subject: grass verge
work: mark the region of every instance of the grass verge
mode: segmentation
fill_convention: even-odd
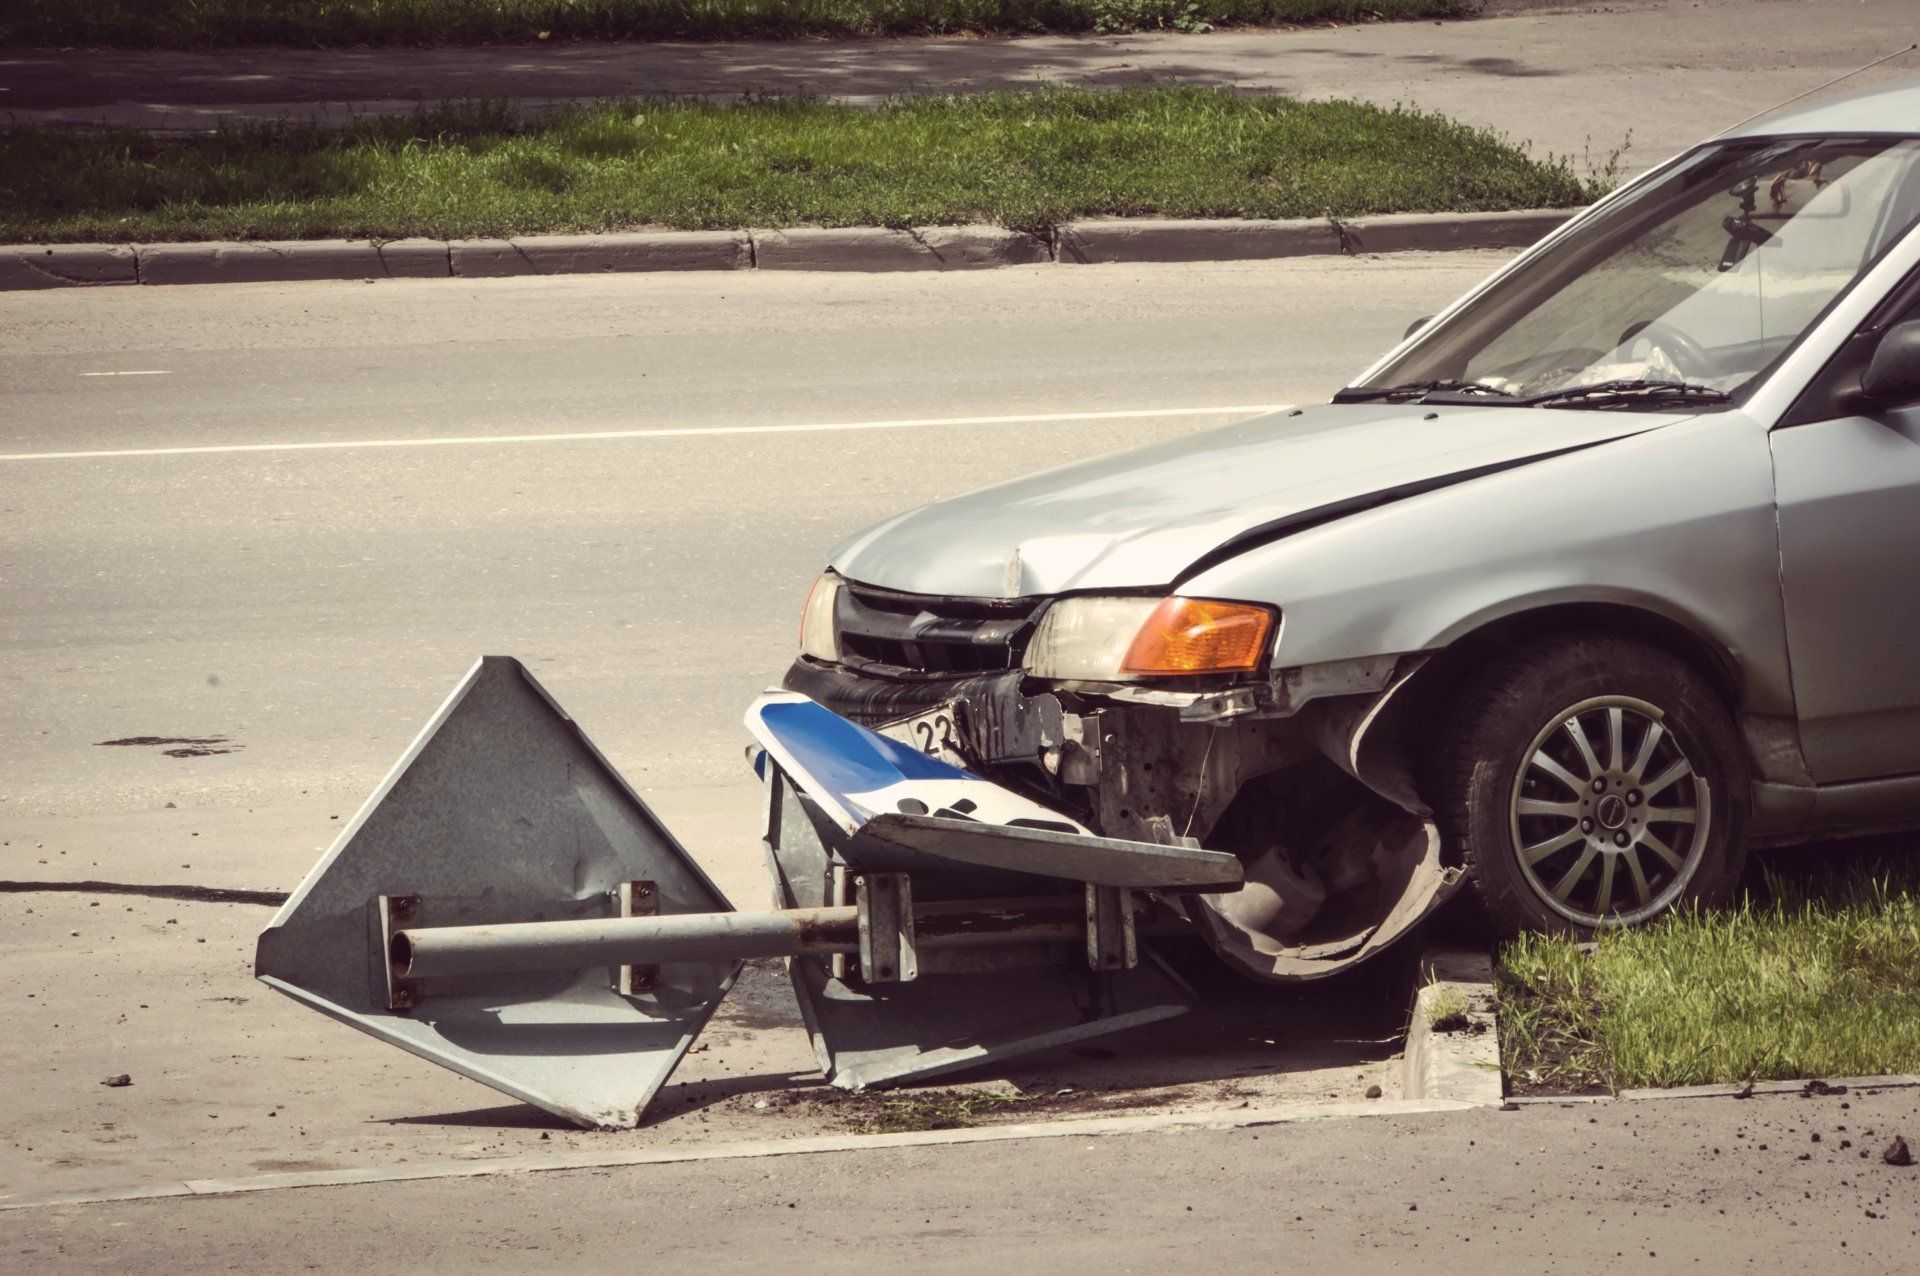
[[[645,40],[937,35],[958,33],[1117,32],[1159,29],[1202,31],[1217,26],[1464,16],[1478,7],[1478,0],[86,0],[14,0],[0,8],[0,45],[195,48],[241,45],[341,46],[500,43],[542,39]]]
[[[1502,951],[1496,975],[1503,1057],[1515,1089],[1558,1092],[1876,1074],[1920,1071],[1920,872],[1908,861],[1817,872],[1800,879],[1769,877],[1767,902],[1748,901],[1736,910],[1677,915],[1643,928],[1604,934],[1590,953],[1561,938],[1521,937]]]
[[[132,130],[79,133],[25,125],[0,131],[0,242],[443,237],[606,231],[648,225],[679,228],[958,224],[983,221],[1038,233],[1073,218],[1110,215],[1279,218],[1576,206],[1602,192],[1561,160],[1538,161],[1492,134],[1428,113],[1348,102],[1309,103],[1188,86],[1095,91],[1068,89],[898,98],[869,111],[813,99],[772,98],[727,105],[679,100],[620,101],[525,115],[496,104],[450,106],[407,119],[370,119],[342,128],[295,124],[235,127],[200,137],[159,137]]]

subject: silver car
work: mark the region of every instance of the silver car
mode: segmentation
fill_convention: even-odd
[[[899,514],[838,546],[805,607],[802,653],[784,682],[844,715],[962,763],[1112,836],[1231,850],[1246,864],[1248,889],[1172,901],[1222,956],[1248,973],[1279,980],[1320,976],[1379,951],[1470,879],[1499,926],[1586,935],[1729,892],[1749,846],[1920,822],[1920,230],[1920,80],[1780,112],[1700,145],[1610,195],[1410,335],[1332,400],[1028,477]]]

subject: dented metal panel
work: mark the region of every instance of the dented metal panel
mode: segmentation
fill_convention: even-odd
[[[380,896],[417,896],[419,925],[477,925],[605,918],[617,914],[617,889],[638,879],[657,883],[662,912],[724,913],[730,905],[665,828],[517,661],[502,656],[481,659],[259,937],[255,973],[268,985],[376,1037],[585,1126],[632,1126],[731,985],[739,962],[726,959],[666,963],[646,995],[620,996],[606,967],[490,975],[447,985],[421,980],[417,1009],[388,1010],[382,951],[368,940],[369,905]]]
[[[1425,409],[1390,405],[1328,405],[1261,417],[1029,476],[921,507],[854,535],[829,554],[829,565],[853,581],[923,595],[1002,597],[1008,564],[1017,554],[1024,594],[1169,586],[1209,553],[1253,528],[1293,520],[1396,488],[1411,489],[1649,430],[1684,418],[1672,415],[1454,408],[1442,410],[1444,426],[1425,420]],[[1197,596],[1256,598],[1288,606],[1285,597],[1203,594]]]
[[[1135,970],[1097,973],[1058,963],[1005,973],[954,973],[923,977],[913,982],[863,985],[833,978],[818,962],[797,959],[793,964],[794,987],[823,1071],[832,1085],[848,1089],[926,1079],[1036,1051],[1071,1044],[1186,1013],[1195,1003],[1191,988],[1149,954]]]
[[[841,853],[857,866],[883,871],[993,869],[1109,886],[1222,889],[1240,882],[1240,865],[1233,855],[1182,845],[1166,845],[1099,837],[1073,819],[973,773],[928,756],[849,721],[794,692],[764,693],[749,710],[746,723],[764,749],[848,838]]]
[[[1058,940],[960,950],[928,943],[935,931],[924,919],[916,924],[918,975],[912,982],[864,979],[856,964],[802,955],[789,961],[794,992],[822,1071],[837,1087],[854,1088],[922,1079],[1183,1014],[1195,1003],[1192,991],[1146,951],[1133,969],[1091,971],[1084,952],[1084,895],[1078,890],[1054,896],[1050,908],[1039,900],[1007,898],[1000,921],[970,916],[968,927],[1029,935],[1035,910],[1068,910],[1083,919],[1060,932]],[[794,907],[837,898],[850,877],[844,856],[854,845],[785,772],[774,766],[764,776],[769,787],[766,843],[779,906]],[[1037,879],[1027,873],[979,877],[962,874],[915,878],[916,885],[951,890],[962,880],[972,889],[1017,890]]]
[[[1920,772],[1920,668],[1914,661],[1916,606],[1920,598],[1920,498],[1920,406],[1793,426],[1770,435],[1778,493],[1779,565],[1804,760],[1815,782],[1844,782]]]

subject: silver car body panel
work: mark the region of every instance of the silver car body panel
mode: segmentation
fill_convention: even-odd
[[[1554,605],[1600,603],[1638,608],[1684,625],[1721,650],[1747,675],[1742,705],[1749,713],[1791,713],[1793,704],[1779,594],[1771,467],[1765,429],[1741,413],[1717,413],[1355,514],[1238,555],[1182,584],[1194,596],[1273,601],[1285,609],[1278,661],[1290,667],[1369,653],[1438,649],[1495,620]]]
[[[1782,579],[1804,756],[1815,781],[1838,782],[1920,771],[1920,662],[1915,659],[1915,604],[1920,594],[1920,407],[1868,417],[1854,416],[1777,430],[1772,437],[1778,492]]]
[[[1427,487],[1640,433],[1683,417],[1642,414],[1466,408],[1426,409],[1395,405],[1331,405],[1263,416],[1128,452],[1083,461],[920,507],[856,534],[830,554],[830,566],[854,580],[903,592],[952,596],[1025,596],[1170,586],[1200,558],[1251,531],[1400,489]]]
[[[1715,139],[1796,135],[1848,136],[1877,135],[1909,136],[1920,133],[1920,77],[1905,77],[1779,107],[1727,130]]]

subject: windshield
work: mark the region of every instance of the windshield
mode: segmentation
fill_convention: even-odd
[[[1604,210],[1570,236],[1504,279],[1362,383],[1341,393],[1340,400],[1464,393],[1483,401],[1563,399],[1570,406],[1671,402],[1676,396],[1707,403],[1736,400],[1920,214],[1919,139],[1750,139],[1702,148]]]

